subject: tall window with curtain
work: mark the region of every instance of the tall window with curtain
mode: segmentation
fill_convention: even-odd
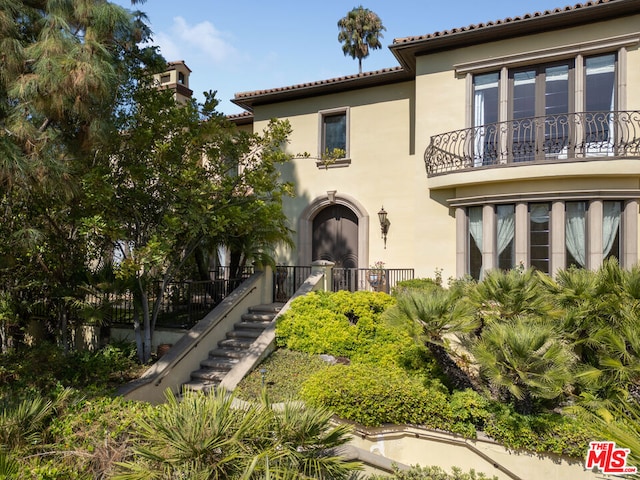
[[[587,241],[586,218],[587,204],[582,200],[577,202],[565,202],[565,236],[566,258],[566,268],[572,267],[585,268],[586,264]]]
[[[474,160],[473,166],[489,165],[497,163],[498,140],[497,135],[498,131],[497,127],[499,107],[499,91],[498,87],[499,79],[499,72],[493,72],[474,76],[473,93],[473,116],[475,129],[474,148],[473,156]]]
[[[622,202],[618,201],[605,201],[603,204],[603,256],[605,260],[611,258],[621,259],[621,222]]]
[[[585,132],[586,154],[591,156],[610,155],[614,154],[613,144],[614,145],[613,112],[615,108],[615,91],[616,77],[615,70],[616,54],[609,54],[585,58],[585,109],[587,113],[585,119]]]
[[[496,205],[496,215],[497,219],[496,226],[496,244],[498,255],[498,268],[504,270],[512,269],[515,265],[515,204]]]
[[[534,203],[529,205],[529,254],[530,266],[535,268],[545,273],[550,273],[550,205],[547,203]]]
[[[468,259],[468,270],[471,277],[477,280],[481,278],[483,272],[482,255],[483,220],[483,207],[469,207],[468,210]]]

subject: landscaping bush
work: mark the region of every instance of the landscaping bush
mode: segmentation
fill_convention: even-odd
[[[578,458],[583,458],[587,450],[589,441],[593,439],[588,429],[571,417],[554,413],[542,413],[535,415],[523,415],[516,413],[511,405],[493,403],[493,414],[487,419],[484,431],[489,436],[506,447],[514,449],[521,449],[543,453],[553,453]]]
[[[58,346],[46,342],[35,346],[13,350],[0,356],[0,398],[11,398],[32,392],[54,392],[61,387],[82,388],[85,394],[110,394],[115,387],[135,378],[144,368],[137,363],[135,356],[135,347],[127,344],[117,345],[109,345],[95,352],[81,351],[66,353]]]
[[[318,356],[286,349],[277,349],[246,377],[241,381],[233,393],[239,398],[252,401],[260,401],[264,389],[270,401],[277,403],[299,398],[299,391],[302,384],[314,373],[327,367],[327,363]]]
[[[279,320],[276,329],[276,339],[278,346],[312,354],[328,354],[340,357],[349,357],[353,362],[388,364],[395,364],[405,351],[411,348],[414,343],[411,337],[411,330],[408,325],[397,327],[386,325],[381,318],[381,313],[395,302],[391,296],[380,292],[351,292],[341,291],[335,293],[315,292],[295,300],[288,311]]]
[[[453,421],[453,416],[443,389],[434,388],[428,389],[417,379],[410,378],[400,368],[378,367],[371,365],[355,364],[350,366],[337,365],[327,368],[311,376],[303,385],[301,392],[303,399],[312,405],[328,407],[340,417],[368,426],[379,426],[386,423],[405,424],[417,424],[432,428],[450,429]]]
[[[456,467],[452,467],[452,472],[448,473],[439,467],[435,466],[426,467],[414,466],[409,470],[403,471],[396,469],[392,476],[380,475],[369,476],[369,480],[498,480],[497,476],[488,477],[483,473],[476,473],[475,470],[471,470],[467,473]]]

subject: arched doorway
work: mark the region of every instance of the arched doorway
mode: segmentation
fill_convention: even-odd
[[[301,213],[298,220],[298,265],[310,265],[312,261],[316,259],[313,249],[313,243],[314,221],[321,222],[319,215],[326,209],[335,205],[344,207],[355,215],[357,228],[357,234],[356,238],[357,246],[353,251],[355,255],[356,267],[362,268],[368,264],[369,256],[369,216],[364,206],[354,198],[339,192],[331,191],[325,196],[316,197]]]
[[[319,211],[313,220],[312,233],[312,260],[326,260],[334,262],[336,268],[358,268],[358,217],[353,211],[344,205],[332,204]]]

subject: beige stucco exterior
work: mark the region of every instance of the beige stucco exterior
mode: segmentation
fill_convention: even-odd
[[[589,249],[598,249],[603,201],[622,201],[624,224],[622,263],[628,267],[638,262],[637,212],[640,195],[640,161],[638,157],[612,158],[577,158],[552,162],[501,165],[426,175],[424,156],[432,136],[472,126],[472,77],[477,73],[499,70],[505,79],[500,87],[500,116],[509,120],[507,73],[510,69],[568,59],[575,63],[574,112],[583,107],[581,67],[584,56],[616,53],[616,110],[640,110],[640,14],[628,14],[630,2],[617,0],[627,10],[613,14],[611,6],[601,5],[562,13],[562,27],[553,15],[520,19],[521,24],[485,26],[486,34],[472,29],[407,42],[414,53],[404,79],[385,80],[382,74],[378,83],[364,77],[354,79],[352,86],[337,79],[333,91],[323,83],[288,88],[293,94],[277,90],[238,97],[236,102],[253,110],[255,131],[261,131],[271,117],[289,121],[293,130],[287,152],[300,156],[282,169],[283,179],[294,183],[296,197],[285,200],[285,211],[295,232],[296,251],[281,252],[279,260],[291,264],[311,263],[311,221],[318,211],[335,201],[359,214],[358,267],[366,267],[381,260],[390,268],[415,268],[416,277],[432,276],[441,268],[444,279],[466,274],[465,209],[472,204],[493,207],[500,203],[514,203],[517,213],[516,260],[528,265],[526,233],[527,202],[553,202],[552,269],[564,268],[563,202],[581,200],[591,204]],[[348,164],[318,166],[321,139],[320,126],[322,111],[348,110]],[[391,223],[385,249],[376,212],[384,205]],[[602,252],[589,251],[589,268],[596,268],[602,261]],[[497,260],[490,244],[483,253],[489,267]],[[398,48],[396,54],[405,64],[410,56]],[[483,226],[496,228],[488,219]],[[499,33],[510,27],[509,34]],[[496,240],[489,234],[489,243]]]

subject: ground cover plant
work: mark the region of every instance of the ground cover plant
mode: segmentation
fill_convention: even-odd
[[[416,280],[397,286],[383,313],[367,303],[365,291],[347,300],[349,294],[315,294],[292,306],[277,328],[278,345],[314,354],[324,353],[337,356],[341,361],[315,372],[300,388],[300,394],[309,404],[330,406],[341,417],[369,425],[389,423],[419,423],[473,437],[479,429],[510,448],[563,454],[582,459],[589,441],[598,435],[575,419],[575,408],[606,409],[608,399],[621,398],[634,403],[640,378],[638,366],[638,308],[640,296],[640,270],[622,270],[615,262],[607,262],[596,272],[572,269],[559,273],[555,279],[531,270],[490,271],[482,282],[454,281],[445,289],[441,280]],[[424,399],[411,408],[403,409],[402,401],[410,396]],[[366,319],[364,327],[357,327],[360,316]]]

